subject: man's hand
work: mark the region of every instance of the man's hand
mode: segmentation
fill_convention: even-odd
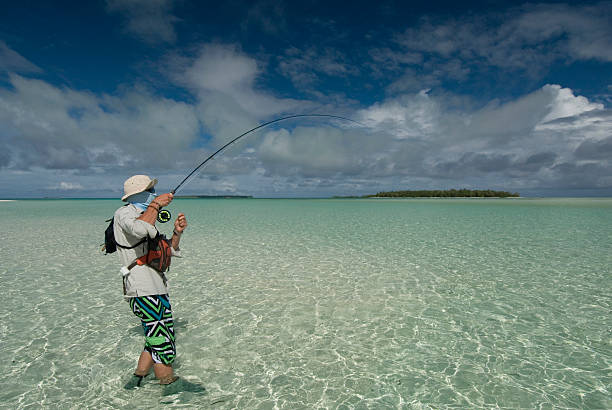
[[[180,213],[174,223],[174,230],[173,235],[171,239],[172,246],[177,252],[180,248],[179,247],[181,236],[184,230],[187,226],[187,221],[183,213]]]
[[[171,203],[173,199],[173,194],[171,193],[163,193],[165,194],[161,194],[155,198],[152,202],[152,203],[157,204],[160,208],[165,207]]]
[[[154,199],[140,217],[136,219],[142,220],[154,226],[159,212],[162,208],[168,205],[173,199],[173,193],[165,193],[161,194]]]
[[[174,224],[174,230],[179,234],[181,234],[187,226],[187,221],[185,216],[183,213],[179,213],[179,214]]]

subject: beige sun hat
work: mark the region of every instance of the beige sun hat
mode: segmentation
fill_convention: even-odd
[[[126,199],[132,195],[143,192],[153,187],[157,184],[158,180],[156,179],[152,179],[148,176],[144,175],[134,175],[126,180],[124,183],[124,194],[121,200],[126,202]]]

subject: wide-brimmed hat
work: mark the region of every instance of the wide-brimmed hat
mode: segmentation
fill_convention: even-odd
[[[126,202],[126,199],[132,195],[143,192],[153,187],[158,183],[157,179],[152,179],[148,176],[144,175],[134,175],[126,180],[124,183],[124,194],[121,200]]]

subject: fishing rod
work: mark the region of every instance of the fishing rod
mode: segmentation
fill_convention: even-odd
[[[174,195],[181,186],[210,160],[229,146],[243,137],[259,129],[278,122],[295,118],[310,117],[316,117],[333,118],[351,122],[359,125],[365,128],[365,125],[351,119],[337,115],[321,114],[296,114],[272,120],[259,125],[239,135],[224,145],[204,160],[195,168],[170,192]],[[168,210],[162,209],[158,214],[157,220],[162,223],[168,222],[171,218],[171,214]]]

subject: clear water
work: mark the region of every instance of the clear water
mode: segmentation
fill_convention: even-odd
[[[176,200],[169,209],[186,212],[190,225],[181,243],[186,257],[172,262],[170,295],[177,324],[177,374],[206,388],[204,393],[181,392],[167,397],[152,377],[140,390],[123,390],[143,345],[140,325],[122,298],[118,256],[99,253],[105,221],[121,203],[113,200],[45,200],[0,202],[0,226],[5,238],[0,248],[0,275],[5,312],[0,323],[0,406],[10,408],[125,408],[166,407],[207,408],[514,408],[611,408],[612,352],[612,199],[429,200]]]

